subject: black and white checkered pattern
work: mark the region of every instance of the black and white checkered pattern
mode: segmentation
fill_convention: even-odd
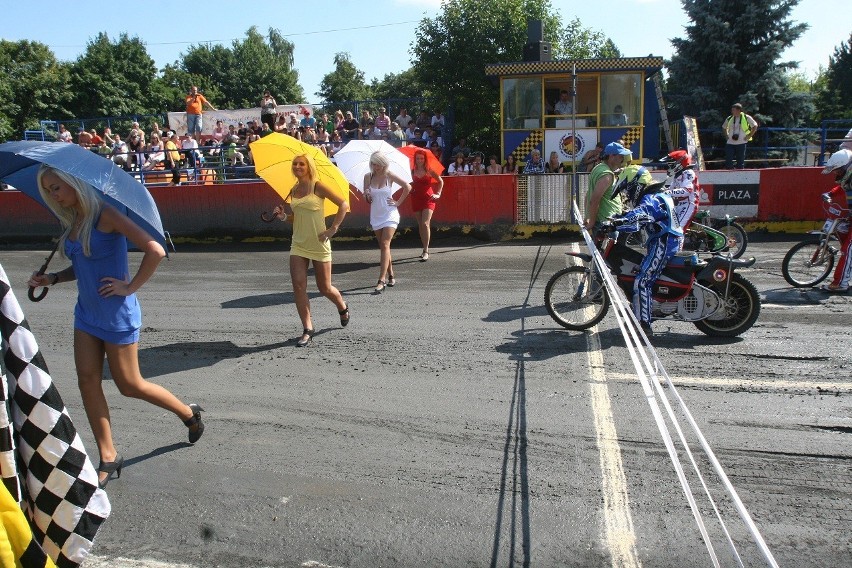
[[[0,475],[13,497],[21,503],[32,529],[34,538],[59,567],[77,567],[88,556],[97,530],[110,513],[110,504],[105,492],[98,488],[98,477],[58,392],[51,379],[35,338],[12,291],[7,275],[0,264],[0,330],[2,341],[4,397],[8,403],[0,406]]]

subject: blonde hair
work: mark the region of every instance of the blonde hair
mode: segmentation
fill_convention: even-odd
[[[78,209],[62,207],[52,198],[49,191],[43,184],[44,175],[52,174],[74,189],[82,217],[79,222],[77,241],[82,244],[83,252],[86,257],[91,255],[90,241],[91,233],[97,218],[103,206],[103,202],[97,190],[91,185],[67,173],[44,164],[40,168],[37,175],[37,182],[40,194],[43,200],[54,214],[58,217],[63,228],[63,232],[60,238],[59,249],[64,257],[64,245],[71,231],[78,221]]]
[[[316,165],[315,161],[311,155],[304,154],[294,156],[293,161],[294,163],[297,158],[304,158],[307,164],[308,170],[308,176],[310,180],[312,186],[315,185],[318,180],[318,174]]]
[[[387,170],[389,166],[389,161],[381,152],[377,151],[370,156],[369,163],[373,165],[379,166],[383,172]]]

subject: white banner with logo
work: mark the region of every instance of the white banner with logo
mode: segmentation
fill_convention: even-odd
[[[569,162],[580,161],[585,153],[597,145],[598,135],[597,129],[577,129],[575,138],[571,130],[547,130],[545,136],[544,151],[542,157],[544,161],[548,160],[552,151],[556,152],[560,162]]]
[[[211,135],[218,120],[222,121],[226,127],[232,124],[236,127],[240,121],[245,125],[250,121],[260,121],[261,115],[260,107],[254,108],[226,110],[207,110],[203,111],[202,130],[202,135]],[[314,110],[312,105],[304,104],[290,104],[286,105],[278,105],[277,110],[278,114],[295,114],[298,121],[306,114],[312,115]],[[168,112],[169,128],[181,136],[187,133],[186,112]]]

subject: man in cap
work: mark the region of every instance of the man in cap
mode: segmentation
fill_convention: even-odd
[[[596,223],[600,223],[613,216],[622,214],[622,207],[620,199],[613,199],[613,190],[617,171],[622,167],[625,156],[631,156],[631,151],[615,141],[605,146],[601,154],[601,161],[592,170],[589,176],[589,187],[585,200],[585,217],[584,226],[591,231]]]
[[[758,128],[758,125],[754,118],[742,112],[743,106],[739,103],[732,104],[731,113],[723,123],[723,129],[727,138],[725,151],[726,155],[725,169],[733,169],[734,165],[734,160],[736,157],[736,169],[743,169],[745,160],[746,149],[746,145],[754,136]]]

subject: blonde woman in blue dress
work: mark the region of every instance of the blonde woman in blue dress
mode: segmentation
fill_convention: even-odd
[[[138,348],[142,316],[136,293],[154,274],[166,251],[157,241],[125,215],[103,201],[99,192],[92,186],[69,174],[43,165],[37,177],[40,196],[59,220],[63,228],[60,244],[62,253],[72,264],[58,273],[33,274],[27,285],[39,287],[77,281],[78,297],[74,312],[74,355],[81,397],[100,455],[100,463],[97,469],[99,487],[103,489],[111,479],[120,477],[124,461],[114,445],[109,407],[102,385],[104,358],[108,364],[115,384],[122,395],[143,400],[174,413],[187,426],[189,442],[196,443],[204,431],[200,406],[183,402],[163,386],[144,380],[139,369]],[[131,279],[127,253],[128,241],[143,253],[139,267]]]
[[[370,224],[376,235],[380,251],[380,271],[375,293],[379,294],[383,292],[386,286],[394,286],[396,282],[392,266],[392,260],[390,248],[391,241],[400,221],[399,206],[405,201],[411,190],[411,185],[388,170],[389,163],[386,157],[379,152],[374,152],[369,159],[371,172],[365,175],[363,186],[366,201],[371,204],[370,215]],[[402,188],[402,192],[399,199],[394,199],[394,184]]]
[[[303,327],[303,333],[297,341],[297,347],[305,347],[310,343],[315,332],[312,320],[307,289],[307,274],[310,263],[313,263],[318,290],[336,306],[340,315],[341,327],[349,323],[349,309],[339,290],[332,285],[332,258],[330,238],[336,234],[349,209],[349,203],[319,180],[314,159],[307,155],[295,156],[292,162],[292,172],[297,181],[290,194],[291,200],[274,208],[275,215],[285,221],[292,219],[293,229],[289,264],[295,304]],[[330,227],[326,228],[324,214],[324,199],[328,199],[339,207]]]

